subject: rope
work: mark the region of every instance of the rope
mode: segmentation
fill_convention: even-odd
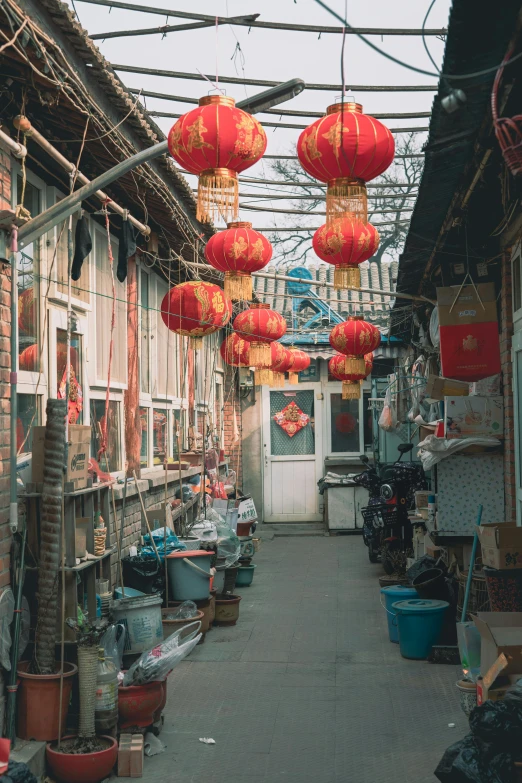
[[[116,313],[116,293],[113,264],[114,260],[112,250],[110,230],[110,220],[107,205],[109,199],[105,203],[104,212],[108,246],[108,259],[111,276],[112,296],[112,304],[110,337],[107,384],[105,403],[105,408],[104,419],[100,426],[101,434],[101,439],[100,448],[97,455],[97,460],[100,464],[101,456],[107,452],[108,434],[108,420],[110,393],[111,376],[114,342],[114,333]]]

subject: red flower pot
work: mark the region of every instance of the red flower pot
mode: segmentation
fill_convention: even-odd
[[[146,728],[154,723],[156,714],[160,714],[166,700],[166,683],[159,681],[155,681],[143,685],[131,686],[126,687],[120,686],[118,692],[119,730],[123,730],[133,727]]]
[[[109,776],[117,760],[118,750],[117,741],[111,737],[105,736],[97,738],[107,742],[108,746],[103,750],[90,753],[66,753],[60,752],[50,744],[47,745],[47,760],[53,778],[64,783],[98,783]],[[65,737],[63,741],[76,739],[73,737]]]
[[[78,670],[77,666],[65,662],[62,695],[61,729],[59,725],[60,701],[60,674],[40,675],[28,673],[30,661],[19,661],[17,671],[20,686],[18,692],[18,703],[17,736],[25,740],[50,741],[56,740],[60,733],[65,731],[66,722],[73,682]],[[58,670],[60,665],[57,661],[56,667]]]

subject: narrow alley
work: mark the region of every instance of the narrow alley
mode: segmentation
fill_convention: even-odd
[[[436,780],[432,773],[447,747],[468,732],[467,721],[459,706],[456,667],[402,659],[397,645],[389,643],[384,609],[380,606],[378,580],[380,565],[370,565],[361,536],[301,538],[284,537],[265,541],[256,557],[256,576],[251,587],[242,588],[240,623],[234,628],[216,628],[171,675],[162,738],[167,747],[164,754],[145,760],[144,779],[149,783],[160,781],[223,783],[274,781],[329,783],[430,783]],[[203,746],[198,738],[214,738],[216,745]]]

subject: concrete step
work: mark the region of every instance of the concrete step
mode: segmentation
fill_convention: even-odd
[[[325,532],[324,526],[320,523],[273,523],[275,524],[263,525],[261,528],[261,535],[263,529],[270,531],[277,537],[302,536],[323,536]]]

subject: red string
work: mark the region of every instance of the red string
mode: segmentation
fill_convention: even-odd
[[[110,222],[107,207],[108,199],[105,203],[105,218],[108,247],[108,258],[111,275],[112,293],[112,307],[110,337],[107,386],[106,392],[104,417],[100,423],[101,435],[101,439],[100,448],[97,455],[97,461],[100,462],[102,455],[106,453],[108,441],[108,419],[111,377],[114,341],[114,335],[116,308],[116,291],[115,287],[112,250],[110,232]]]

